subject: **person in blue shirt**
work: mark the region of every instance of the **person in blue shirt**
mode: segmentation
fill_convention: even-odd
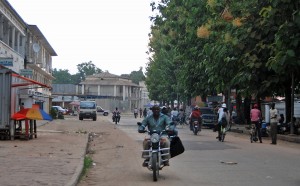
[[[174,131],[175,126],[174,126],[172,121],[169,117],[165,115],[160,112],[160,108],[158,105],[154,105],[152,108],[152,110],[153,114],[145,118],[144,119],[138,129],[139,132],[145,131],[146,126],[150,132],[154,130],[159,131],[164,131],[162,130],[170,131]],[[170,146],[170,141],[168,137],[168,136],[167,132],[166,134],[163,134],[161,138],[162,138],[161,148],[169,148]],[[143,142],[143,149],[146,150],[150,149],[150,141],[146,139]],[[150,161],[146,159],[143,164],[143,166],[147,166],[147,161]],[[167,162],[164,162],[164,165],[167,166],[169,165],[169,162],[165,161]],[[171,157],[165,157],[168,159]]]

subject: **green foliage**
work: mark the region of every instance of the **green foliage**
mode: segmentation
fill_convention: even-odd
[[[68,72],[70,71],[66,69],[62,70],[62,69],[57,70],[55,67],[52,74],[54,78],[55,77],[54,81],[53,79],[53,84],[79,84],[81,82],[81,78],[79,73],[72,75]]]
[[[78,73],[71,75],[67,69],[63,70],[61,69],[57,70],[56,67],[53,71],[52,75],[56,78],[53,80],[53,84],[78,84],[82,81],[85,80],[86,76],[95,74],[100,73],[104,72],[103,71],[97,67],[90,61],[91,62],[85,62],[77,65]],[[132,71],[129,75],[127,74],[122,74],[121,76],[132,80],[134,84],[135,83],[138,84],[140,80],[141,81],[145,81],[145,78],[142,67],[140,67],[139,71]]]
[[[57,111],[57,110],[53,108],[52,109],[51,107],[50,114],[53,119],[57,119],[57,114],[58,116]]]
[[[81,179],[85,176],[87,175],[88,171],[92,166],[93,162],[92,158],[89,156],[85,156],[84,161],[83,167],[80,178]]]
[[[290,74],[285,72],[292,70],[298,74],[300,63],[299,52],[300,34],[299,30],[300,24],[299,2],[287,0],[267,1],[220,1],[216,0],[206,1],[189,0],[184,2],[180,1],[161,1],[151,4],[153,10],[160,12],[152,17],[153,25],[151,29],[149,48],[150,59],[147,69],[147,85],[153,98],[159,99],[158,92],[170,95],[174,92],[174,88],[179,86],[185,96],[205,95],[217,92],[225,92],[229,88],[239,88],[238,93],[245,96],[254,95],[261,97],[272,94],[271,90],[275,90],[278,95],[282,94],[286,80],[291,78]],[[196,36],[203,31],[199,30],[200,26],[207,29],[207,37],[203,39]],[[168,89],[169,84],[177,85]],[[173,75],[174,69],[176,69],[176,76]],[[300,80],[296,78],[297,84]],[[159,78],[159,82],[154,79]]]
[[[81,80],[85,80],[86,76],[87,76],[100,73],[102,72],[102,70],[95,66],[92,62],[93,61],[88,61],[90,62],[84,62],[80,64],[77,65],[78,73],[79,71],[79,76]]]
[[[133,83],[138,84],[139,84],[140,81],[145,81],[146,78],[145,77],[143,72],[143,68],[141,66],[139,70],[140,71],[132,71],[129,75],[127,74],[122,74],[121,77],[127,78],[132,80]]]
[[[52,74],[55,78],[53,81],[53,84],[69,84],[73,83],[72,80],[72,76],[69,72],[69,70],[65,69],[66,70],[59,69],[58,71],[55,67]]]

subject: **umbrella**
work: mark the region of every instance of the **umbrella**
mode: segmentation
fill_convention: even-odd
[[[13,113],[12,119],[19,120],[27,119],[38,120],[47,120],[51,121],[53,120],[51,116],[41,109],[37,108],[25,108],[14,114]]]

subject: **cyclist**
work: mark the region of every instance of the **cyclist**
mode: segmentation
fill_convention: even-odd
[[[255,124],[256,129],[255,134],[257,134],[259,139],[260,143],[262,143],[261,130],[261,122],[260,122],[262,118],[261,116],[261,112],[258,108],[258,105],[256,104],[255,103],[252,109],[251,108],[250,114],[251,124]]]

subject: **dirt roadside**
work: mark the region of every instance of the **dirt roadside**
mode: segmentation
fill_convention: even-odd
[[[30,140],[20,140],[20,139],[0,141],[0,181],[2,186],[19,186],[23,185],[38,186],[48,185],[55,186],[64,186],[68,185],[89,186],[93,185],[102,186],[110,186],[123,185],[125,186],[152,185],[151,176],[150,171],[141,166],[143,160],[140,153],[142,141],[136,141],[131,138],[121,130],[115,127],[105,116],[98,118],[96,122],[89,120],[79,121],[77,117],[67,118],[64,120],[56,120],[42,126],[38,127],[38,137]],[[94,163],[86,176],[78,184],[78,179],[83,166],[83,160],[87,150]],[[89,137],[90,132],[94,138]],[[145,180],[150,180],[146,184]]]
[[[114,128],[114,124],[107,121],[103,121],[103,123],[101,123],[99,132],[94,132],[96,133],[92,140],[89,144],[89,154],[92,158],[95,164],[89,171],[87,175],[81,181],[77,186],[89,186],[93,185],[102,186],[112,186],[121,185],[126,186],[149,185],[145,183],[145,179],[151,179],[150,175],[144,173],[146,172],[151,173],[142,167],[141,165],[143,161],[141,157],[140,151],[141,147],[141,142],[134,141],[122,131],[117,128]]]

